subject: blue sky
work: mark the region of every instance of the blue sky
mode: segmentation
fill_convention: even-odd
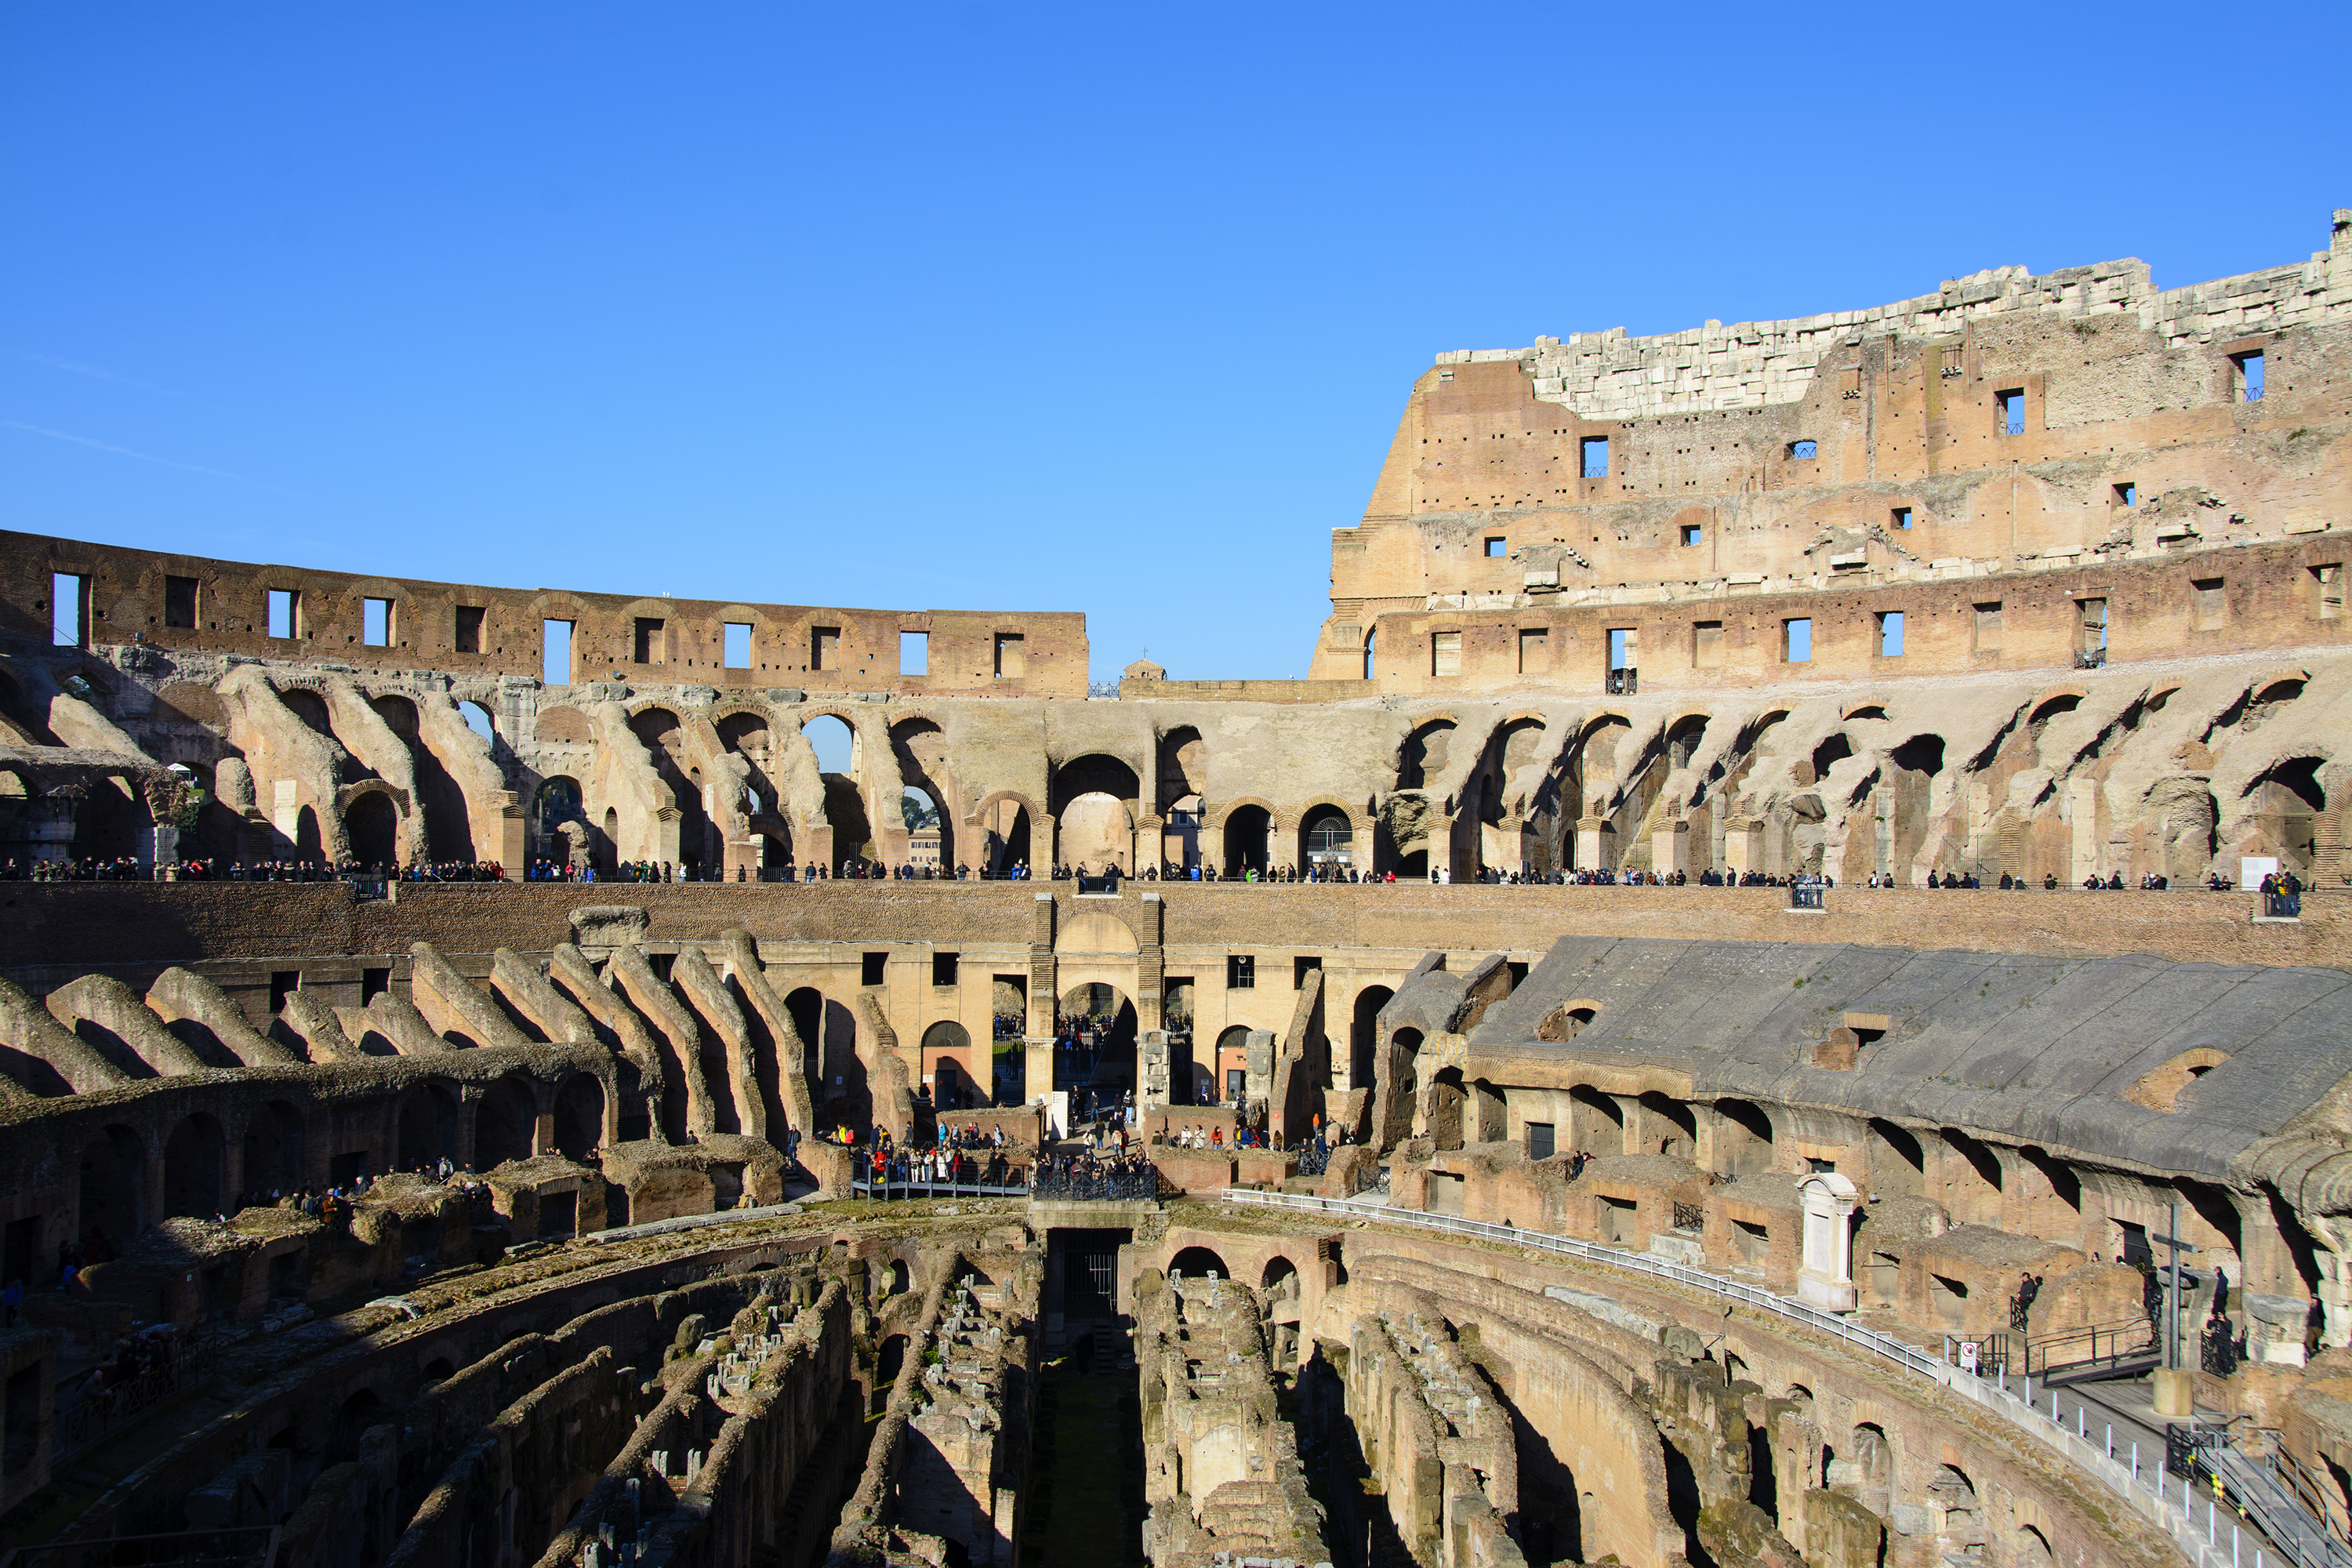
[[[1358,519],[1412,380],[1437,352],[1621,325],[1639,332],[1871,305],[1995,264],[2055,267],[2137,254],[2167,286],[2300,259],[2326,244],[2329,210],[2352,204],[2352,6],[2287,5],[2236,24],[2209,7],[1911,8],[1101,6],[130,5],[7,2],[0,14],[0,505],[7,527],[159,549],[492,584],[853,605],[1085,610],[1099,679],[1145,649],[1180,678],[1302,675],[1325,605],[1328,531]]]

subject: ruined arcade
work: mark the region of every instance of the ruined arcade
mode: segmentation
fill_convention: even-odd
[[[1819,317],[1442,354],[1413,384],[1360,524],[1332,533],[1330,609],[1293,675],[1209,682],[1139,662],[1112,690],[1090,685],[1084,615],[711,602],[377,577],[0,532],[0,1275],[26,1288],[0,1339],[0,1547],[190,1535],[278,1565],[990,1563],[1898,1565],[2352,1561],[2352,862],[2341,738],[2352,732],[2352,210],[2305,261],[2168,289],[2137,261],[1978,274],[1915,299]]]

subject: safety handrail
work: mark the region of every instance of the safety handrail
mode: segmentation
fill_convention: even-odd
[[[2135,1445],[2128,1468],[2115,1456],[2111,1427],[2104,1455],[2078,1410],[2079,1428],[2070,1429],[2053,1412],[2046,1416],[2032,1403],[2030,1375],[2012,1392],[2004,1370],[1997,1384],[1906,1342],[1800,1300],[1657,1257],[1515,1226],[1388,1206],[1381,1203],[1234,1188],[1218,1194],[1229,1203],[1339,1214],[1414,1228],[1441,1231],[1580,1258],[1656,1278],[1802,1324],[1973,1399],[2033,1434],[2133,1503],[2146,1518],[2162,1527],[2196,1568],[2263,1568],[2263,1542],[2241,1555],[2238,1525],[2226,1542],[2219,1536],[2225,1508],[2211,1497],[2200,1518],[2188,1479],[2167,1488],[2164,1455],[2144,1465]],[[2229,1493],[2244,1504],[2250,1519],[2283,1557],[2300,1568],[2352,1568],[2352,1550],[2335,1541],[2269,1470],[2231,1448],[2208,1449]]]

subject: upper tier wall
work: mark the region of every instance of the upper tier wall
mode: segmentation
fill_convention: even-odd
[[[1088,650],[1083,614],[869,610],[499,588],[173,555],[0,531],[0,637],[50,641],[54,575],[84,578],[83,641],[338,663],[370,670],[421,669],[541,679],[546,673],[543,621],[572,623],[569,680],[585,683],[605,673],[736,690],[779,688],[972,696],[1084,697]],[[900,633],[928,635],[928,674],[900,674]],[[724,668],[726,624],[751,626],[750,668]],[[296,594],[291,638],[269,637],[271,592]],[[364,641],[368,599],[390,600],[389,632],[382,647]]]

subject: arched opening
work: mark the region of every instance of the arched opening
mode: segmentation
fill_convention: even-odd
[[[404,1096],[399,1108],[397,1131],[397,1163],[400,1170],[414,1172],[428,1169],[446,1157],[455,1165],[461,1158],[461,1116],[457,1097],[449,1085],[436,1082],[420,1085]]]
[[[577,832],[568,836],[562,831],[567,825],[584,828],[585,816],[581,787],[575,779],[559,774],[542,781],[534,795],[530,817],[535,855],[567,864],[585,844],[584,834]]]
[[[724,750],[742,759],[747,770],[745,787],[750,797],[742,804],[747,816],[755,817],[780,812],[779,792],[773,782],[776,773],[772,734],[765,717],[756,712],[739,711],[722,716],[714,721],[714,729]]]
[[[471,700],[461,700],[457,704],[460,718],[484,742],[495,748],[497,734],[493,720],[488,710],[480,704]]]
[[[969,1033],[961,1023],[944,1020],[933,1024],[924,1032],[919,1048],[921,1079],[929,1086],[933,1106],[942,1110],[962,1109],[986,1102],[988,1097],[975,1074]]]
[[[1643,1152],[1687,1160],[1696,1157],[1696,1115],[1688,1104],[1657,1091],[1646,1091],[1640,1097],[1646,1124]]]
[[[1873,1194],[1920,1197],[1925,1195],[1924,1151],[1919,1140],[1909,1131],[1882,1119],[1873,1119],[1868,1125],[1865,1157],[1869,1185]]]
[[[602,1143],[606,1096],[602,1084],[593,1074],[580,1073],[566,1079],[557,1092],[553,1110],[553,1129],[557,1150],[568,1159],[580,1162]]]
[[[1318,868],[1327,876],[1348,871],[1353,868],[1355,848],[1353,825],[1346,811],[1328,804],[1311,808],[1301,819],[1297,859],[1299,866]]]
[[[863,793],[862,742],[853,727],[835,715],[814,716],[802,726],[802,733],[815,753],[824,789],[824,816],[834,830],[834,863],[831,869],[837,871],[850,861],[870,860],[875,853],[874,836]]]
[[[1272,815],[1264,807],[1249,804],[1234,808],[1226,816],[1223,832],[1223,875],[1239,876],[1253,869],[1264,877],[1270,868],[1268,855]]]
[[[1452,720],[1437,720],[1414,728],[1399,750],[1397,787],[1402,790],[1418,790],[1432,787],[1430,781],[1444,774],[1455,726]]]
[[[952,805],[957,797],[945,734],[940,725],[928,720],[909,720],[891,727],[890,742],[903,784],[929,805],[929,821],[919,823],[910,816],[907,823],[915,838],[910,843],[909,859],[919,867],[928,864],[950,871],[969,847],[959,843]]]
[[[389,867],[399,863],[399,815],[390,795],[372,788],[351,801],[344,813],[345,830],[353,858],[367,868]]]
[[[657,706],[633,715],[629,723],[677,810],[676,864],[693,874],[711,860],[710,831],[695,758],[690,755],[688,736],[677,714]]]
[[[164,1152],[164,1212],[167,1216],[189,1215],[208,1218],[224,1210],[225,1139],[219,1123],[207,1113],[194,1112],[184,1119],[167,1138]]]
[[[1751,1101],[1735,1099],[1717,1100],[1716,1163],[1717,1174],[1731,1177],[1765,1173],[1771,1169],[1774,1157],[1774,1129],[1767,1112]]]
[[[1570,1090],[1570,1126],[1571,1152],[1596,1156],[1616,1155],[1625,1152],[1624,1116],[1615,1099],[1588,1085],[1576,1085]]]
[[[1427,1112],[1427,1134],[1437,1150],[1460,1149],[1463,1145],[1463,1121],[1466,1092],[1461,1068],[1449,1067],[1439,1069],[1430,1088]]]
[[[813,1101],[825,1125],[861,1124],[867,1117],[869,1091],[865,1070],[856,1055],[855,1019],[845,1005],[826,999],[814,987],[800,987],[786,995],[785,1008],[803,1044],[804,1068],[809,1079]]]
[[[130,1128],[112,1124],[84,1143],[79,1161],[79,1226],[85,1239],[99,1237],[111,1249],[135,1237],[144,1226],[145,1159],[140,1139]]]
[[[1127,805],[1105,793],[1092,792],[1075,797],[1056,817],[1056,862],[1085,875],[1101,875],[1115,865],[1123,877],[1133,874],[1135,819]]]
[[[485,1089],[476,1112],[475,1168],[487,1172],[506,1162],[529,1160],[532,1155],[537,1112],[536,1099],[527,1083],[512,1074],[493,1080]]]
[[[616,869],[620,860],[621,826],[617,807],[608,806],[604,815],[601,838],[595,845],[593,853],[600,870],[609,872]]]
[[[247,1198],[266,1201],[269,1191],[289,1192],[303,1186],[303,1130],[301,1117],[290,1102],[272,1100],[249,1115],[243,1143],[242,1179]]]
[[[1136,1086],[1137,1013],[1131,1001],[1112,985],[1098,982],[1074,986],[1059,998],[1053,1087],[1070,1090],[1070,1115],[1073,1125],[1120,1102],[1123,1096]]]
[[[877,1411],[887,1405],[889,1390],[895,1385],[904,1367],[908,1341],[907,1334],[891,1334],[883,1342],[877,1357],[873,1408]]]
[[[1222,1258],[1211,1248],[1195,1246],[1183,1248],[1171,1261],[1169,1274],[1171,1278],[1202,1279],[1206,1278],[1227,1279],[1232,1278],[1231,1271]]]
[[[1297,1265],[1288,1257],[1277,1255],[1267,1262],[1262,1273],[1261,1294],[1268,1302],[1295,1301],[1299,1299],[1302,1283]]]
[[[338,1462],[354,1457],[365,1434],[373,1427],[388,1424],[394,1419],[394,1414],[372,1388],[362,1388],[347,1398],[339,1410],[336,1417],[331,1455]]]
[[[1225,1028],[1217,1036],[1205,1098],[1199,1102],[1207,1105],[1240,1106],[1247,1093],[1247,1038],[1250,1031],[1244,1026],[1235,1026]]]
[[[308,863],[319,863],[324,859],[323,839],[318,812],[313,805],[305,803],[297,812],[293,850],[295,859]]]
[[[1358,994],[1354,1003],[1349,1035],[1349,1088],[1370,1089],[1375,1083],[1379,1011],[1394,996],[1391,988],[1378,984],[1367,986]]]

